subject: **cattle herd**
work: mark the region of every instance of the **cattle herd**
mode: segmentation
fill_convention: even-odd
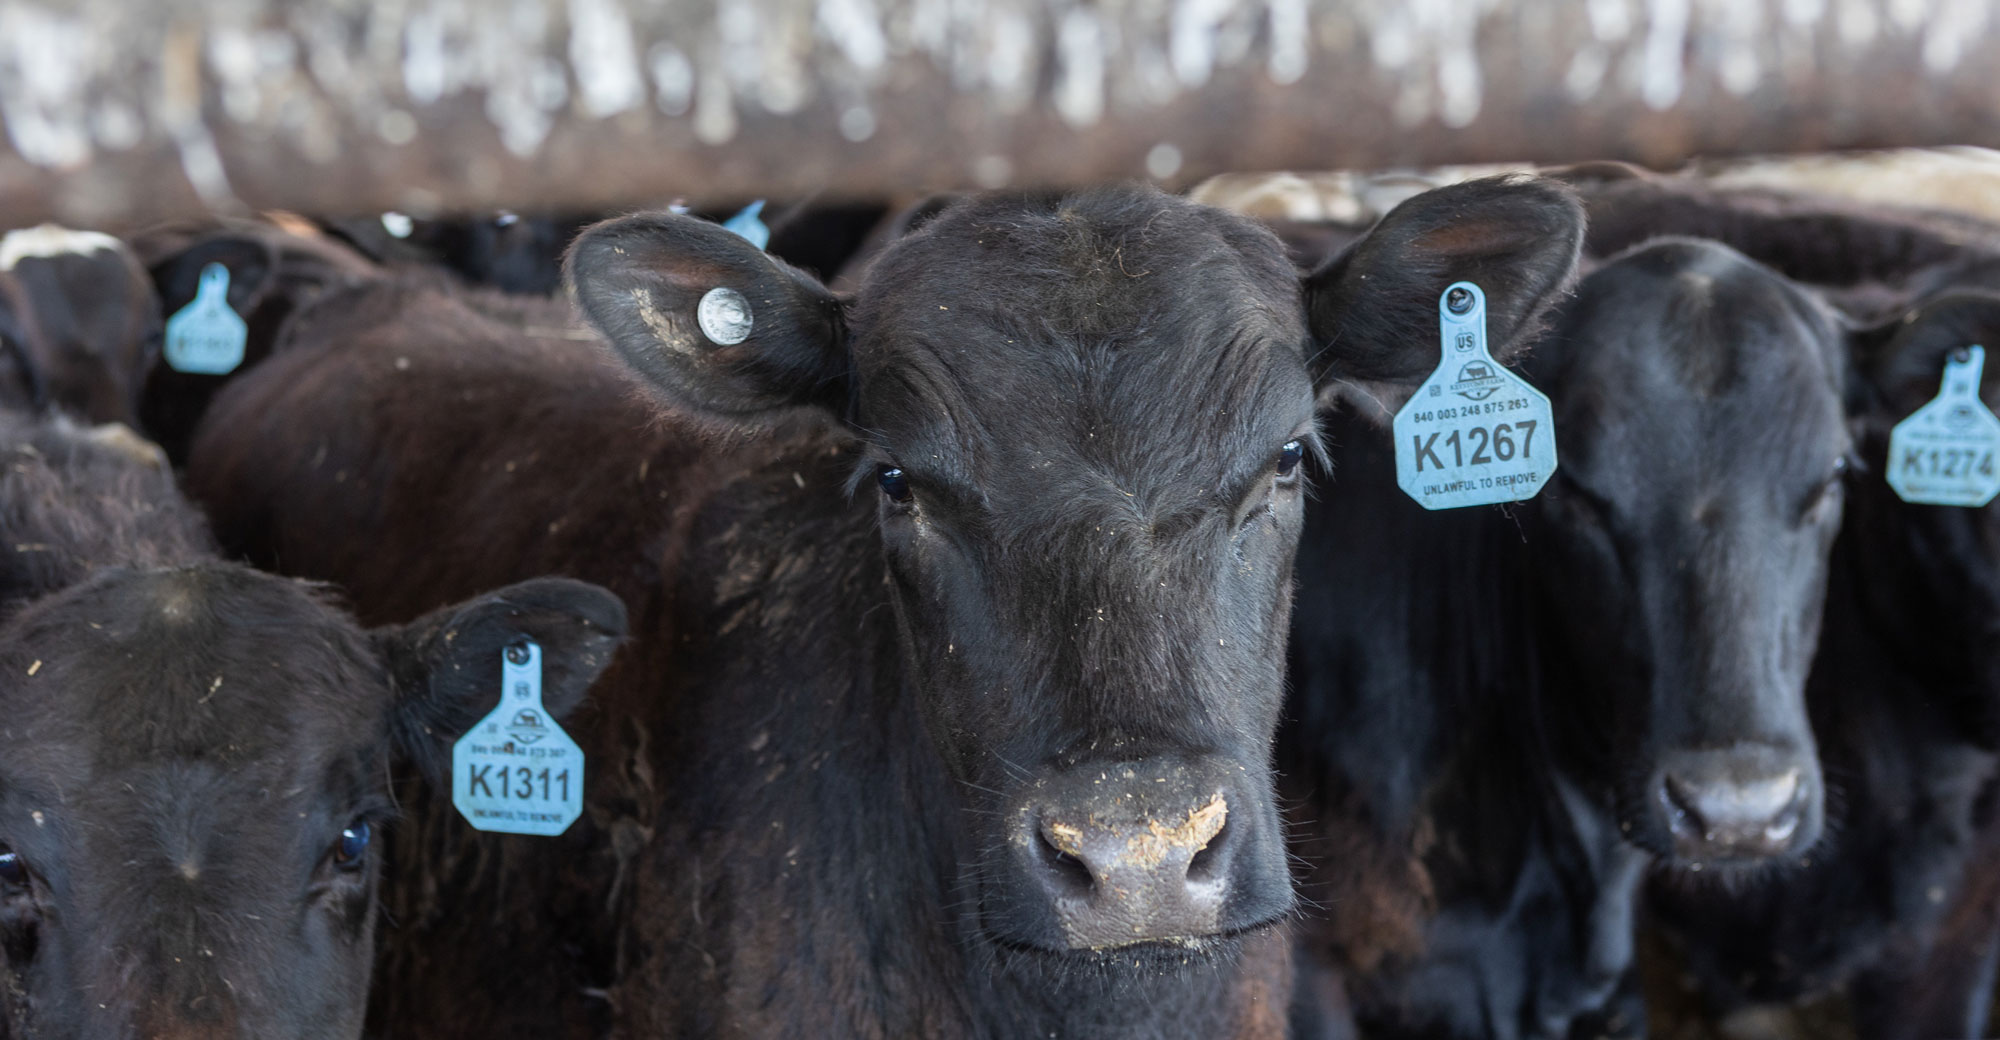
[[[1936,397],[1946,366],[2000,340],[2000,227],[1976,218],[1593,164],[1441,184],[1364,223],[1261,221],[1143,186],[941,197],[905,205],[776,207],[766,248],[698,213],[443,222],[217,218],[114,236],[40,226],[0,241],[0,1038],[1192,1037],[1217,1038],[1984,1037],[2000,950],[2000,507],[1912,504],[1886,482],[1891,429]],[[1492,357],[1547,395],[1561,463],[1538,495],[1509,505],[1428,511],[1399,489],[1391,420],[1440,364],[1440,293],[1462,281],[1479,287]],[[581,816],[554,837],[475,830],[458,808],[455,748],[500,701],[504,663],[538,646],[543,700],[585,755]],[[210,292],[241,322],[241,360],[212,373],[163,362],[163,328]]]

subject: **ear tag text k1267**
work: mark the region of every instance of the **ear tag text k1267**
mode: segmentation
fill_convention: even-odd
[[[1901,498],[1911,503],[1968,507],[1983,507],[2000,492],[2000,463],[1996,463],[1996,451],[2000,451],[2000,419],[1979,397],[1985,357],[1983,347],[1974,344],[1946,358],[1939,395],[1893,427],[1890,443],[1886,480]]]
[[[195,298],[167,320],[164,332],[164,360],[174,371],[206,375],[226,375],[238,368],[244,360],[247,341],[247,327],[243,319],[232,310],[227,301],[231,272],[221,263],[209,263],[200,273]]]
[[[1484,294],[1475,284],[1461,281],[1449,286],[1439,298],[1442,361],[1393,419],[1398,486],[1424,508],[1434,510],[1504,503],[1532,498],[1554,473],[1558,461],[1549,398],[1494,360],[1487,347]]]
[[[474,828],[484,831],[547,836],[561,835],[582,813],[584,757],[579,747],[548,713],[542,699],[542,650],[534,641],[520,640],[502,651],[502,689],[498,705],[453,745],[452,792],[454,805]]]

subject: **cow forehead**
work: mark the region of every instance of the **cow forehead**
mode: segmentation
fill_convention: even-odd
[[[1044,208],[947,214],[876,266],[857,306],[855,358],[862,423],[916,454],[975,456],[990,469],[1085,467],[1145,473],[1192,456],[1208,467],[1245,444],[1283,436],[1310,413],[1310,382],[1304,362],[1306,336],[1297,280],[1268,233],[1177,200],[1142,196],[1050,203]]]
[[[1734,393],[1758,393],[1785,382],[1815,379],[1837,389],[1842,341],[1830,309],[1801,287],[1773,271],[1715,243],[1669,241],[1606,268],[1588,280],[1581,291],[1602,301],[1587,312],[1586,327],[1577,334],[1594,345],[1581,356],[1596,379],[1652,384],[1657,390],[1716,397]]]
[[[11,755],[81,754],[97,769],[113,763],[182,758],[246,762],[318,748],[347,748],[381,740],[390,698],[387,681],[362,632],[297,584],[231,567],[111,572],[30,608],[0,635],[0,659],[11,675],[0,689],[0,706],[15,723],[0,734]]]
[[[1840,329],[1827,310],[1805,291],[1739,255],[1713,244],[1673,242],[1618,262],[1585,282],[1577,314],[1552,346],[1568,356],[1552,389],[1567,464],[1643,456],[1659,472],[1694,469],[1714,471],[1789,464],[1807,456],[1844,451],[1841,394],[1844,364]]]
[[[991,331],[1024,351],[1113,340],[1144,341],[1157,351],[1184,348],[1200,334],[1249,322],[1265,325],[1296,343],[1304,338],[1299,282],[1275,235],[1243,219],[1154,191],[1122,188],[1040,198],[989,198],[949,208],[918,232],[897,242],[872,266],[855,306],[859,364],[895,364],[901,345]]]

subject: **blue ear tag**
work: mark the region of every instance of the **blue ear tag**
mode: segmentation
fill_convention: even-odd
[[[230,271],[221,263],[209,263],[200,273],[195,299],[166,321],[164,340],[164,358],[170,367],[179,372],[209,375],[227,375],[243,362],[248,330],[243,320],[227,304]]]
[[[1398,486],[1425,508],[1433,510],[1513,502],[1533,497],[1554,473],[1558,461],[1549,398],[1494,360],[1486,342],[1484,293],[1471,282],[1457,282],[1439,298],[1442,361],[1393,420]]]
[[[1947,357],[1939,395],[1895,426],[1890,437],[1887,481],[1902,499],[1911,503],[1971,507],[1983,507],[2000,492],[2000,468],[1996,468],[1995,454],[2000,448],[2000,420],[1979,396],[1984,364],[1984,347],[1974,345]]]
[[[584,757],[579,747],[546,711],[541,692],[541,647],[525,639],[503,649],[501,696],[496,708],[457,741],[453,748],[452,785],[453,804],[473,827],[482,831],[549,836],[561,835],[583,812]]]
[[[770,235],[769,229],[759,218],[765,203],[764,199],[753,202],[723,223],[723,227],[737,234],[750,242],[760,250],[767,248]]]

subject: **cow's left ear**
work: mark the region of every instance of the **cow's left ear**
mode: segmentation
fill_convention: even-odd
[[[841,302],[813,277],[775,258],[721,225],[677,213],[647,213],[612,220],[590,227],[570,246],[564,271],[578,306],[619,355],[671,403],[695,414],[752,424],[768,413],[795,406],[820,406],[841,414],[847,405],[849,361]]]
[[[1586,216],[1574,190],[1552,181],[1514,176],[1470,181],[1422,192],[1398,205],[1366,234],[1305,278],[1309,325],[1318,349],[1313,368],[1324,401],[1336,392],[1365,401],[1364,414],[1386,422],[1440,362],[1438,298],[1454,281],[1478,284],[1485,295],[1488,344],[1495,359],[1508,362],[1532,339],[1544,310],[1573,280],[1583,239]]]
[[[580,705],[587,690],[608,664],[627,630],[626,607],[617,596],[599,586],[569,579],[545,578],[520,583],[432,612],[408,624],[383,628],[371,633],[387,660],[396,691],[395,736],[398,753],[416,762],[428,777],[438,778],[451,745],[498,704],[502,678],[502,655],[509,643],[526,636],[541,646],[543,703],[558,720]]]

